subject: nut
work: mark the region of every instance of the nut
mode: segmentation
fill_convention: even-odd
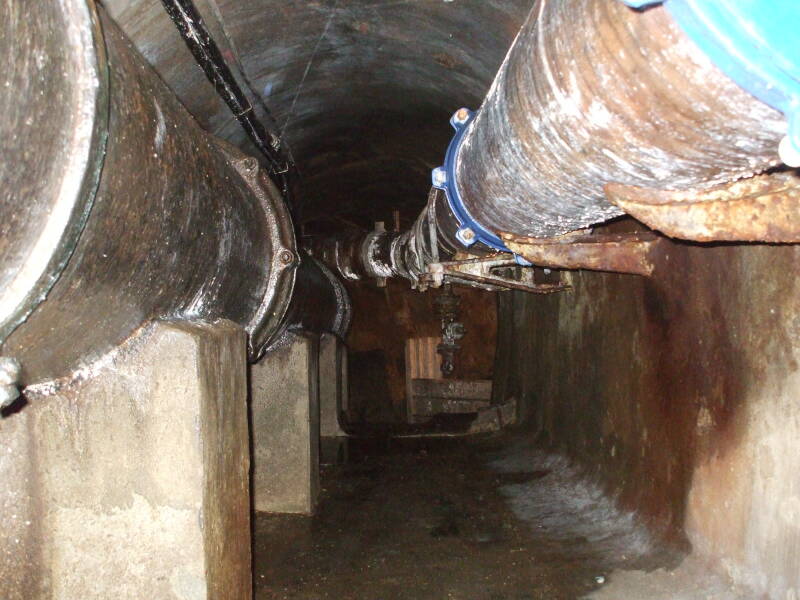
[[[438,167],[432,171],[432,177],[433,185],[437,187],[442,187],[446,185],[447,181],[447,174],[444,168]]]
[[[294,262],[295,258],[294,253],[287,249],[280,251],[279,258],[280,263],[286,266],[290,265]]]
[[[463,108],[458,109],[453,116],[453,121],[456,123],[461,124],[465,123],[468,119],[470,115],[469,109]]]

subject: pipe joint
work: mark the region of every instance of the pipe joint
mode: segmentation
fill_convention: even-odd
[[[458,228],[455,234],[456,238],[466,249],[479,242],[495,250],[503,252],[510,252],[496,234],[487,228],[472,216],[464,204],[459,191],[456,173],[456,167],[458,152],[470,125],[477,113],[465,108],[460,108],[451,116],[450,123],[455,130],[455,134],[447,148],[444,165],[436,168],[432,171],[432,186],[444,191],[449,205],[458,222]]]

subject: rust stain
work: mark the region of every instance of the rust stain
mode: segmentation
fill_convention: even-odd
[[[582,234],[561,236],[554,238],[533,238],[517,236],[509,233],[502,233],[501,237],[509,249],[537,266],[572,269],[584,269],[600,271],[635,274],[646,276],[652,275],[654,266],[651,254],[661,242],[661,238],[651,233],[588,235]]]
[[[517,290],[537,294],[548,294],[569,290],[571,286],[558,282],[540,282],[536,280],[534,271],[530,269],[519,269],[514,258],[505,253],[479,257],[474,257],[431,264],[425,278],[426,284],[437,287],[444,283],[470,286],[492,291],[509,290]]]
[[[406,374],[405,369],[405,341],[411,337],[439,337],[441,324],[435,317],[434,294],[417,292],[410,289],[406,281],[399,279],[388,279],[386,288],[377,288],[369,281],[347,281],[347,288],[353,303],[353,321],[347,340],[351,368],[358,364],[359,375],[350,378],[351,395],[348,407],[350,422],[386,421],[392,413],[395,419],[405,415]],[[494,308],[495,294],[472,288],[459,288],[458,293],[462,300],[462,319],[467,331],[453,374],[454,379],[477,380],[492,379],[497,325],[497,314]],[[366,385],[370,381],[375,388],[382,381],[388,393],[383,397],[376,396]],[[363,360],[368,354],[372,360]]]
[[[783,274],[795,272],[800,260],[800,247],[726,244],[708,247],[662,239],[651,258],[656,268],[650,278],[582,271],[570,278],[576,293],[536,297],[525,294],[500,294],[498,353],[494,382],[499,398],[521,397],[523,414],[528,414],[528,427],[545,443],[564,453],[597,477],[626,510],[635,510],[658,536],[678,545],[685,543],[687,501],[696,470],[706,464],[719,465],[713,485],[722,487],[742,476],[728,469],[750,426],[748,407],[764,384],[767,370],[777,368],[794,369],[791,324],[795,317],[796,293]],[[617,223],[602,228],[605,234],[627,224]],[[709,506],[715,505],[716,497],[708,492]],[[734,505],[725,514],[736,515]]]
[[[442,52],[433,55],[434,60],[439,64],[443,66],[448,69],[452,69],[456,67],[459,63],[453,56],[447,53]]]
[[[700,191],[664,191],[612,183],[605,185],[606,195],[609,201],[643,223],[671,237],[697,241],[740,241],[786,243],[800,243],[800,176],[791,172],[780,172],[759,176]]]

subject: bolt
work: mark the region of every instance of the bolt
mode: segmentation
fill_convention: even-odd
[[[0,357],[0,408],[4,408],[11,404],[19,395],[19,391],[17,384],[21,368],[19,363],[16,359],[9,357]]]
[[[468,109],[464,108],[459,108],[461,109],[457,110],[453,117],[453,121],[456,123],[461,124],[465,123],[468,119],[470,114]]]
[[[442,188],[446,185],[447,181],[447,173],[443,167],[438,167],[432,171],[432,181],[434,186],[438,188]]]
[[[279,261],[285,266],[289,266],[294,262],[295,258],[294,254],[289,250],[284,249],[279,254]]]
[[[456,237],[464,246],[468,247],[472,245],[476,242],[476,235],[474,231],[468,227],[463,227],[456,232]]]
[[[256,159],[252,157],[248,157],[243,160],[243,166],[246,171],[251,174],[255,172],[258,167],[258,163]]]

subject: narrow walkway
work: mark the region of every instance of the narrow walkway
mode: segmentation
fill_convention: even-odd
[[[678,561],[653,552],[648,537],[629,515],[620,515],[597,491],[577,481],[565,462],[498,438],[478,440],[409,440],[383,444],[351,443],[350,462],[323,470],[323,499],[316,517],[258,515],[255,524],[254,574],[256,599],[460,599],[469,600],[576,599],[603,588],[612,570],[653,568]]]

